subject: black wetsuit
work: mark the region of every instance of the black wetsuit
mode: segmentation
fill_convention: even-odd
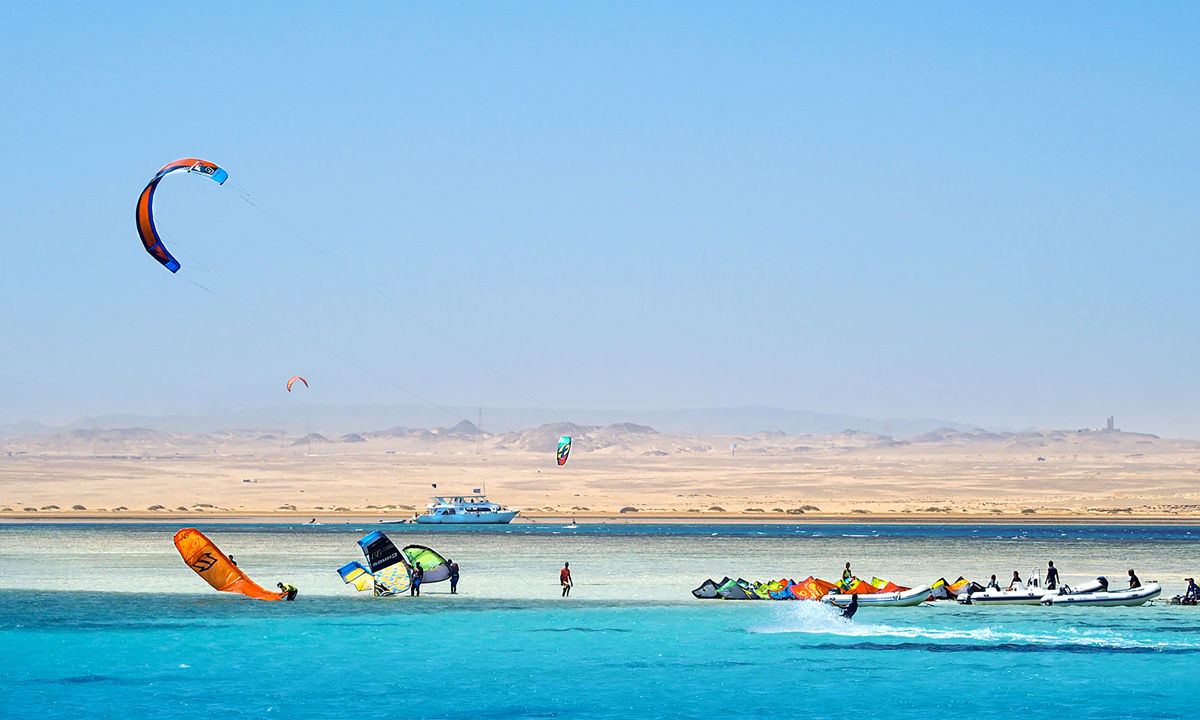
[[[859,604],[857,594],[853,594],[851,597],[851,601],[847,607],[842,610],[842,618],[849,620],[854,616],[858,609]]]
[[[1048,567],[1046,575],[1046,589],[1056,589],[1059,581],[1058,569],[1054,567]]]

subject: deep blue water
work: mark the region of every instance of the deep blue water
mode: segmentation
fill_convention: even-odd
[[[436,718],[655,717],[712,718],[714,713],[747,716],[841,713],[858,706],[864,712],[991,717],[996,711],[1176,718],[1200,700],[1200,633],[1195,614],[1154,609],[1113,609],[1049,614],[1040,608],[989,608],[986,612],[947,606],[863,611],[850,624],[814,603],[511,601],[452,602],[450,598],[357,602],[328,598],[269,604],[216,595],[166,596],[0,591],[0,695],[6,717],[272,717],[336,718],[362,713]]]
[[[463,593],[452,597],[436,584],[421,598],[371,599],[343,585],[332,570],[358,553],[355,538],[379,525],[352,524],[311,526],[211,524],[203,529],[258,580],[291,579],[302,588],[295,603],[264,603],[212,591],[182,563],[169,540],[178,525],[0,525],[0,717],[77,718],[207,717],[304,718],[411,715],[427,718],[600,718],[904,714],[965,717],[1015,713],[1191,718],[1200,699],[1200,608],[1157,605],[1137,608],[962,607],[944,602],[913,608],[865,608],[849,623],[818,603],[698,601],[687,592],[706,576],[835,575],[844,560],[910,584],[961,571],[973,577],[997,567],[1034,567],[1051,557],[1079,578],[1136,564],[1144,579],[1163,578],[1167,596],[1183,590],[1178,580],[1200,566],[1200,528],[1119,526],[745,525],[527,525],[468,531],[406,525],[385,528],[390,535],[452,552],[464,565]],[[558,598],[557,569],[565,557],[579,573],[572,599]]]

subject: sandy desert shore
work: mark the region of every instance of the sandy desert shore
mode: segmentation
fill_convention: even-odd
[[[480,434],[466,422],[455,428],[432,430],[396,429],[331,437],[287,435],[267,430],[237,430],[185,435],[142,429],[76,431],[0,441],[0,518],[10,520],[150,520],[159,518],[404,520],[436,494],[457,494],[484,487],[492,499],[520,509],[528,521],[559,519],[641,521],[944,522],[967,521],[1083,522],[1187,522],[1200,520],[1200,442],[1117,431],[1070,430],[1011,433],[943,430],[904,440],[852,431],[829,435],[790,435],[766,432],[750,435],[672,436],[634,425],[595,427],[556,425],[498,435]],[[561,433],[574,435],[574,450],[567,466],[557,467],[553,448]]]

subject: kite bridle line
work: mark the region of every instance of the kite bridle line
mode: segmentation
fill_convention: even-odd
[[[251,315],[298,339],[377,380],[402,391],[414,398],[429,409],[439,407],[410,388],[376,372],[316,340],[232,298],[219,293],[189,277],[182,276],[184,280],[205,292],[242,311]]]
[[[243,186],[235,182],[237,189],[232,191],[249,205],[283,229],[291,236],[320,254],[344,273],[389,302],[398,309],[434,334],[446,343],[523,394],[535,404],[535,408],[550,413],[563,422],[570,422],[567,418],[555,408],[548,405],[521,384],[496,368],[434,324],[428,321],[402,303],[393,296],[345,263],[340,256],[330,252],[290,226],[280,218],[257,204]]]

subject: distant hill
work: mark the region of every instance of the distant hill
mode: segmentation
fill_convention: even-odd
[[[606,426],[627,423],[653,428],[662,433],[684,436],[715,434],[732,435],[771,431],[793,434],[829,434],[847,430],[872,433],[890,437],[909,437],[944,429],[964,431],[977,427],[971,424],[932,418],[874,419],[860,416],[764,407],[707,408],[641,411],[580,409],[546,410],[522,408],[483,408],[482,426],[463,418],[478,419],[478,407],[350,406],[309,406],[237,408],[221,414],[155,416],[117,413],[83,418],[63,426],[51,427],[32,420],[0,427],[0,438],[35,436],[73,430],[96,430],[120,428],[144,428],[175,433],[205,433],[227,428],[253,428],[277,433],[300,434],[318,433],[331,437],[363,432],[363,428],[442,428],[446,432],[468,435],[480,431],[493,434],[517,431],[558,423],[592,426]]]

